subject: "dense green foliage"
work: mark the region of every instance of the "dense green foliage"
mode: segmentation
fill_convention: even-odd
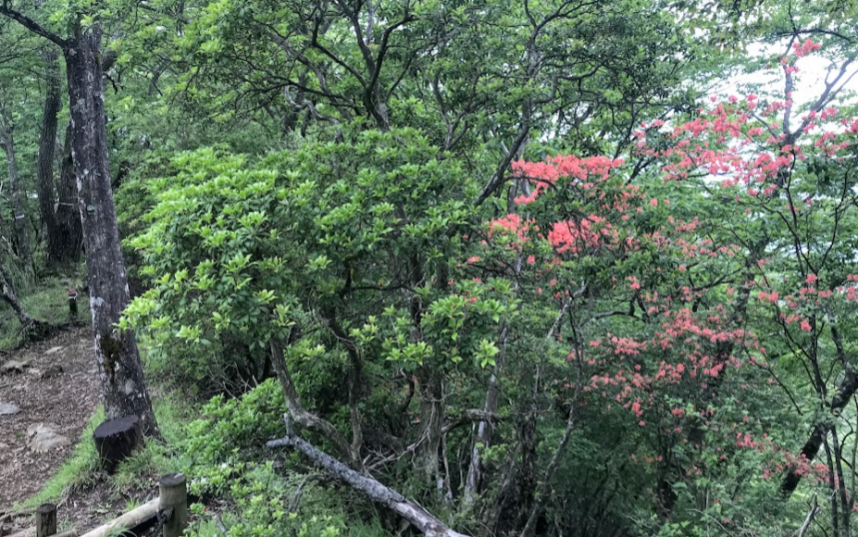
[[[229,537],[404,535],[415,530],[295,451],[267,449],[264,442],[286,435],[285,412],[301,438],[417,502],[446,525],[474,536],[850,535],[858,464],[856,330],[858,326],[858,173],[858,119],[854,97],[858,7],[851,2],[480,1],[105,1],[50,1],[36,7],[4,1],[53,32],[104,30],[102,57],[114,192],[135,296],[118,327],[141,335],[150,377],[199,404],[200,418],[124,467],[181,469],[192,477],[198,535],[225,531]],[[4,18],[0,39],[13,53],[0,52],[0,103],[13,119],[23,191],[37,192],[36,170],[46,43]],[[3,192],[0,260],[26,285],[20,241],[12,235],[12,197]],[[29,208],[37,278],[70,269],[46,261],[44,233],[33,202]]]

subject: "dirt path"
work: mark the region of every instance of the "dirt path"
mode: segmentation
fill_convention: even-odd
[[[53,338],[0,356],[0,513],[37,492],[60,467],[73,448],[99,402],[98,379],[92,348],[91,332],[87,326],[62,332]]]

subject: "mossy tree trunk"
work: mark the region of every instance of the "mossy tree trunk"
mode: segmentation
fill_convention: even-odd
[[[83,13],[78,14],[78,20],[70,27],[70,35],[64,38],[53,33],[25,14],[13,8],[8,1],[0,4],[0,14],[16,22],[31,32],[52,42],[62,49],[66,65],[71,121],[71,152],[74,165],[86,258],[95,352],[102,388],[102,396],[108,419],[134,415],[140,418],[144,435],[155,436],[159,434],[133,331],[117,329],[122,313],[130,301],[130,296],[122,253],[110,179],[101,57],[102,29],[98,23],[85,28],[81,20]]]
[[[102,31],[97,25],[85,30],[78,25],[63,48],[66,63],[71,116],[71,143],[86,256],[93,329],[104,403],[108,420],[134,414],[140,418],[144,435],[159,435],[133,331],[116,329],[122,313],[130,301],[130,296],[122,253],[110,179],[103,93],[103,74],[100,62]]]

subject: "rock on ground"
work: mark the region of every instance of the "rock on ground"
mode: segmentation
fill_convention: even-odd
[[[53,426],[47,426],[42,423],[37,425],[33,425],[28,428],[28,434],[31,438],[29,442],[29,448],[36,453],[44,453],[56,448],[66,446],[71,443],[68,438],[58,433]]]
[[[18,406],[11,404],[0,402],[0,416],[10,415],[14,415],[20,412],[20,408]]]
[[[0,513],[37,492],[60,467],[71,452],[95,410],[100,399],[99,384],[90,327],[61,332],[52,338],[0,356],[0,402],[18,408],[18,413],[4,415],[0,413]]]

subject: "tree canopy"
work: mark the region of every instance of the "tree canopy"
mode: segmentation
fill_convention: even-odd
[[[83,247],[87,266],[97,360],[108,417],[137,413],[153,438],[159,434],[137,349],[139,340],[148,376],[205,406],[180,449],[202,503],[217,497],[233,518],[228,537],[279,535],[495,535],[499,536],[850,535],[855,506],[858,321],[858,152],[858,7],[852,2],[585,0],[510,1],[316,0],[25,2],[2,0],[0,15],[0,139],[9,172],[2,198],[1,257],[8,288],[73,268]],[[312,507],[297,507],[308,481]]]

